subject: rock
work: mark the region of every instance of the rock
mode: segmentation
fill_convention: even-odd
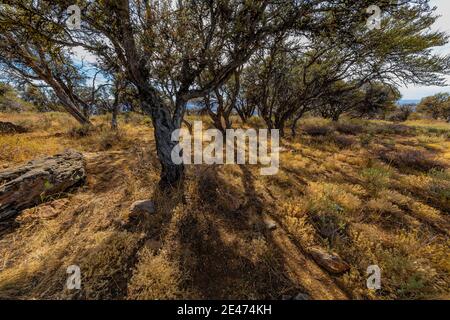
[[[310,298],[308,294],[302,293],[298,293],[298,294],[294,296],[288,295],[284,295],[282,296],[282,300],[310,300]]]
[[[25,133],[29,131],[25,128],[14,124],[9,122],[0,122],[0,134],[8,134]]]
[[[155,205],[153,201],[151,200],[140,200],[142,201],[137,201],[133,203],[130,209],[131,216],[137,216],[143,214],[154,214],[156,211]]]
[[[267,216],[265,216],[263,220],[264,220],[264,224],[267,229],[267,230],[272,231],[276,229],[277,227],[277,225],[275,221],[269,217]]]
[[[323,249],[319,247],[313,247],[308,249],[309,253],[315,261],[318,264],[324,268],[331,273],[338,274],[345,272],[350,268],[348,264],[335,253],[330,253]]]
[[[309,295],[308,295],[304,293],[300,293],[296,295],[293,299],[294,300],[310,300],[310,299]]]
[[[50,196],[64,192],[71,188],[84,182],[86,176],[85,165],[85,161],[82,154],[68,149],[64,153],[49,157],[34,160],[22,166],[8,169],[4,171],[0,171],[0,221],[6,219],[19,213],[23,210],[34,206],[48,199]]]
[[[271,231],[276,229],[277,227],[276,223],[274,222],[267,222],[266,225],[267,229]]]

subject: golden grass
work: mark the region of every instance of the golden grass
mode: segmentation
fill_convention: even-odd
[[[151,127],[147,119],[134,114],[119,118],[119,133],[109,131],[108,116],[94,117],[95,131],[82,137],[72,134],[76,124],[65,113],[0,115],[0,121],[19,123],[31,129],[30,133],[0,136],[0,166],[10,166],[44,155],[49,155],[72,147],[86,153],[88,176],[86,186],[54,200],[26,210],[13,221],[0,225],[0,298],[138,299],[217,298],[276,299],[304,291],[314,298],[391,299],[417,299],[448,298],[450,283],[449,220],[450,204],[450,186],[448,124],[425,121],[406,122],[407,131],[390,123],[375,121],[354,122],[364,128],[341,127],[339,135],[351,136],[355,143],[344,147],[337,142],[334,127],[327,136],[301,135],[283,140],[279,175],[260,177],[258,167],[241,165],[207,166],[188,166],[184,185],[170,194],[162,193],[157,186],[159,168]],[[394,167],[380,159],[378,150],[408,148],[428,153],[447,165],[447,169],[418,170],[404,167]],[[319,268],[306,253],[310,246],[321,246],[337,253],[351,266],[351,270],[343,275],[331,275]],[[129,208],[133,201],[152,198],[156,201],[158,214],[134,218],[129,216]],[[376,292],[366,289],[366,268],[376,263],[382,268],[382,289]],[[80,265],[82,275],[82,291],[65,289],[66,268],[72,264]],[[308,118],[298,126],[331,126],[327,120]],[[277,231],[267,232],[264,219],[267,215],[278,223]]]

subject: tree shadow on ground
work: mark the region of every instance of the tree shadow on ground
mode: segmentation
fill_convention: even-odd
[[[272,205],[257,192],[254,176],[246,166],[240,166],[240,186],[231,183],[223,178],[217,167],[211,167],[206,170],[199,170],[196,174],[196,182],[200,203],[195,205],[203,211],[188,210],[179,223],[179,240],[181,249],[176,257],[189,277],[184,284],[189,290],[197,293],[199,298],[216,299],[281,299],[284,295],[293,296],[301,292],[309,294],[316,299],[321,293],[323,298],[342,298],[346,297],[334,283],[318,266],[299,251],[283,230],[269,230],[266,219]]]

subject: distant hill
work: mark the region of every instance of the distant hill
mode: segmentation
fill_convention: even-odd
[[[398,104],[401,105],[406,105],[411,104],[416,105],[420,103],[420,99],[402,99],[398,101]]]

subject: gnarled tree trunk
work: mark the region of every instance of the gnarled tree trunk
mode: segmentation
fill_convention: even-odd
[[[148,89],[140,93],[141,106],[145,113],[150,114],[153,124],[157,153],[162,169],[159,185],[163,188],[174,187],[182,180],[184,173],[184,164],[175,164],[172,160],[172,151],[178,143],[178,141],[172,141],[172,133],[181,127],[183,116],[183,114],[176,114],[172,116],[168,108],[157,94],[150,88],[146,88]]]

